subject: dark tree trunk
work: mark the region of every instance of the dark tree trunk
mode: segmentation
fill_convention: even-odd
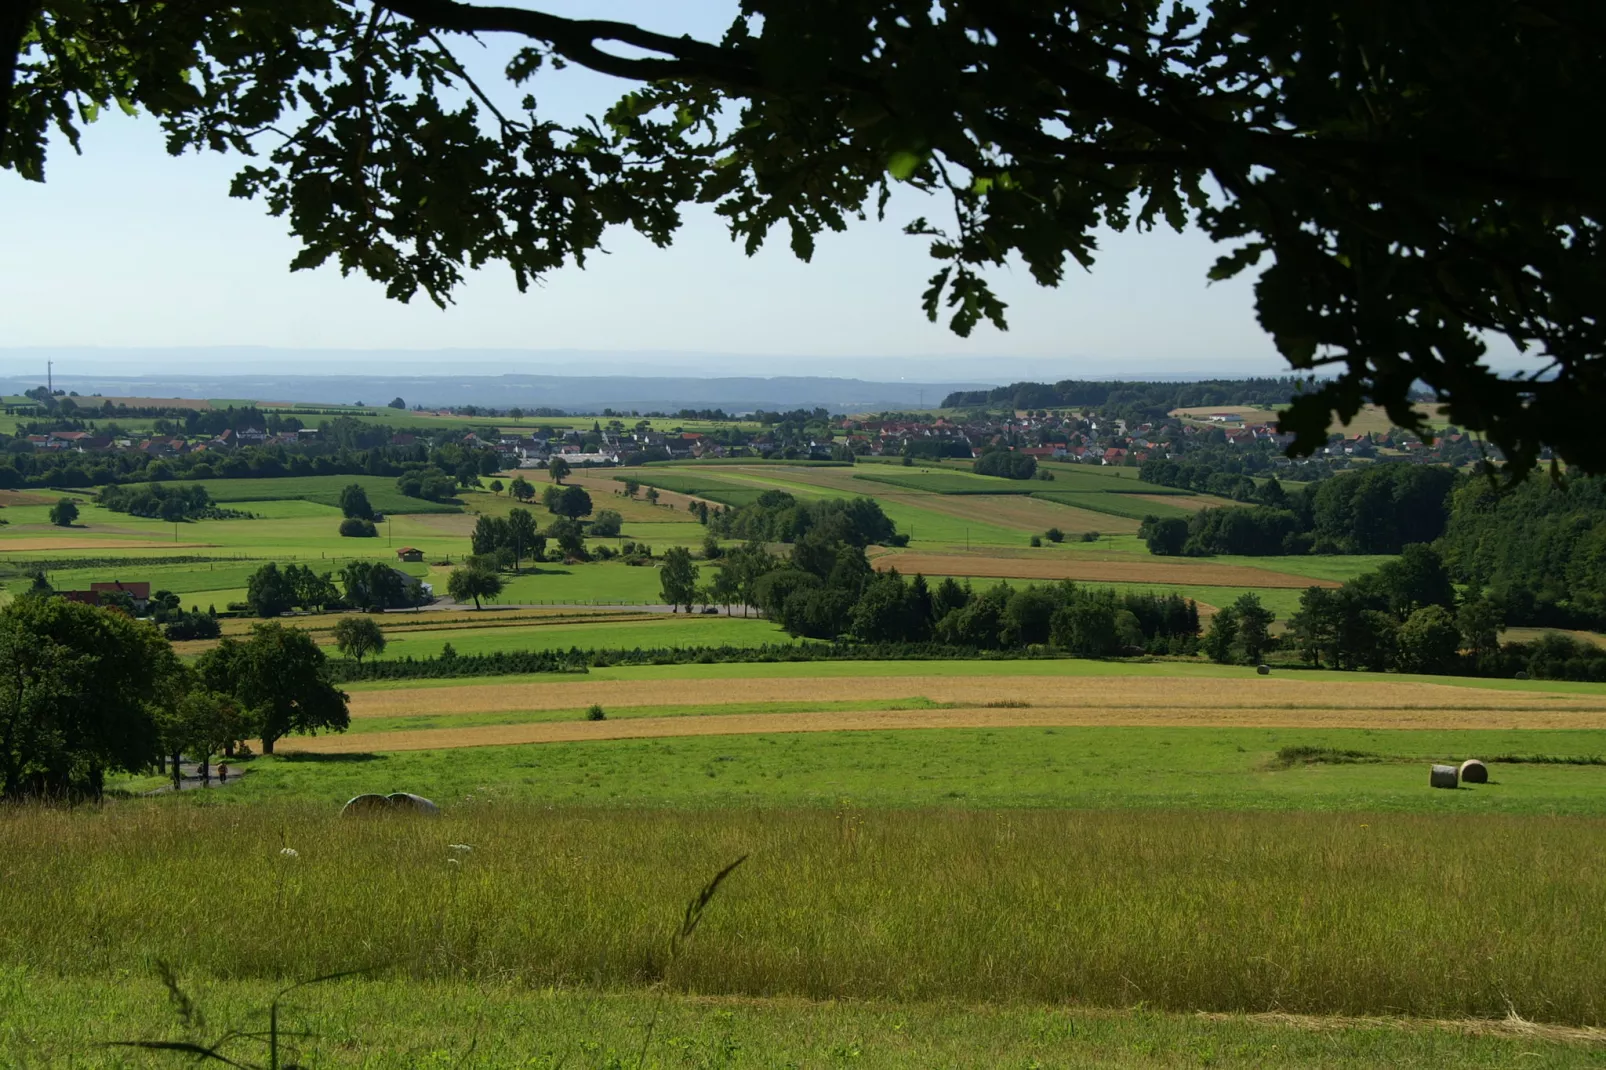
[[[181,790],[182,786],[181,757],[180,753],[176,751],[171,756],[171,770],[175,791]]]

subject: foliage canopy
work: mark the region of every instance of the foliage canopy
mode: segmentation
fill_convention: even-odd
[[[1257,317],[1294,370],[1337,370],[1338,378],[1295,399],[1285,419],[1304,451],[1322,443],[1331,411],[1348,416],[1370,397],[1401,427],[1417,426],[1408,391],[1421,380],[1448,402],[1455,422],[1482,432],[1522,471],[1550,444],[1566,462],[1606,470],[1606,444],[1591,426],[1606,379],[1601,253],[1602,161],[1588,136],[1606,113],[1606,8],[1579,0],[1467,0],[1450,19],[1436,2],[1214,0],[1207,6],[1138,2],[844,0],[815,4],[749,0],[719,42],[531,9],[443,0],[248,0],[178,4],[22,0],[0,13],[0,166],[41,181],[52,127],[77,145],[81,126],[112,106],[159,115],[173,153],[198,148],[247,155],[230,193],[262,199],[302,242],[294,269],[335,261],[405,301],[420,291],[444,304],[470,268],[505,261],[521,289],[558,266],[585,263],[614,225],[669,244],[689,203],[712,205],[750,252],[779,227],[806,261],[818,235],[883,212],[896,185],[940,196],[946,220],[910,222],[937,262],[922,302],[961,335],[1007,315],[983,274],[1018,259],[1040,285],[1061,285],[1069,265],[1093,266],[1099,228],[1197,227],[1224,247],[1213,280],[1264,267],[1255,287]],[[541,116],[529,85],[572,63],[639,84],[601,118],[568,127]],[[480,35],[517,41],[501,93],[477,84],[454,53]],[[1501,336],[1544,359],[1545,376],[1502,378],[1483,364],[1488,338]]]

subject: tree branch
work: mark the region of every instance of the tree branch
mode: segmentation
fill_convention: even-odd
[[[380,4],[423,25],[439,30],[465,33],[498,32],[512,33],[546,42],[564,58],[601,73],[640,81],[714,79],[728,86],[757,89],[762,81],[750,63],[737,59],[731,51],[687,36],[671,37],[627,23],[604,20],[572,19],[527,9],[461,3],[456,0],[374,0]],[[596,46],[598,42],[615,42],[671,58],[617,56]]]

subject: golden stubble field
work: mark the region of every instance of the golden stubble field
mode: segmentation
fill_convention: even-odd
[[[571,721],[448,727],[313,737],[282,741],[282,750],[315,753],[429,749],[545,742],[700,735],[940,728],[1076,726],[1360,728],[1365,729],[1606,729],[1606,696],[1502,691],[1415,682],[1314,682],[1302,680],[1004,676],[975,678],[908,676],[689,681],[684,683],[717,692],[702,715],[638,716],[597,722]],[[530,712],[583,708],[592,703],[614,708],[687,705],[688,689],[662,680],[594,681],[582,680],[354,692],[350,699],[353,719]],[[835,703],[862,701],[868,706],[902,699],[927,700],[951,709],[837,709],[795,713],[721,712],[721,707],[801,700]]]

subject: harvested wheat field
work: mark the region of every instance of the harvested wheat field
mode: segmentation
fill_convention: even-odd
[[[60,495],[51,495],[29,491],[7,490],[0,490],[0,507],[34,505],[52,505],[59,499]]]
[[[914,675],[893,677],[811,677],[667,681],[662,679],[593,681],[584,677],[513,684],[482,684],[353,692],[350,703],[353,718],[582,708],[594,702],[609,707],[682,706],[702,698],[713,712],[723,703],[884,701],[917,698],[960,706],[1019,701],[1038,707],[1152,710],[1230,709],[1285,711],[1358,708],[1385,711],[1484,711],[1521,717],[1547,711],[1598,714],[1606,724],[1606,695],[1509,692],[1409,681],[1313,682],[1286,678],[1121,677],[965,676]]]
[[[1550,708],[1519,714],[1503,709],[1402,711],[1360,707],[1318,707],[1293,710],[1267,707],[1191,707],[1151,708],[1084,706],[1017,708],[972,707],[943,710],[888,710],[652,717],[597,721],[583,720],[365,733],[350,737],[329,735],[281,741],[281,752],[331,753],[420,750],[594,740],[818,732],[913,730],[920,729],[1117,726],[1124,727],[1225,727],[1389,729],[1606,728],[1606,710],[1570,712]]]
[[[1339,587],[1336,581],[1314,579],[1247,566],[1208,564],[1185,564],[1175,561],[1145,560],[1109,560],[1063,557],[1016,558],[991,554],[890,553],[878,556],[872,564],[881,571],[896,567],[903,575],[952,576],[1036,580],[1072,580],[1084,582],[1108,582],[1300,589],[1312,586]]]
[[[707,702],[707,714],[393,731],[284,741],[285,749],[328,753],[422,749],[667,736],[941,728],[1071,726],[1282,727],[1389,729],[1606,729],[1606,695],[1511,693],[1414,682],[1353,682],[1312,687],[1308,681],[1266,680],[997,677],[983,678],[919,677],[721,680],[718,701]],[[581,681],[504,685],[478,685],[355,693],[350,700],[354,719],[573,709],[592,703],[614,708],[683,705],[686,692],[657,681]],[[721,705],[801,700],[837,703],[921,699],[954,708],[721,714]]]

